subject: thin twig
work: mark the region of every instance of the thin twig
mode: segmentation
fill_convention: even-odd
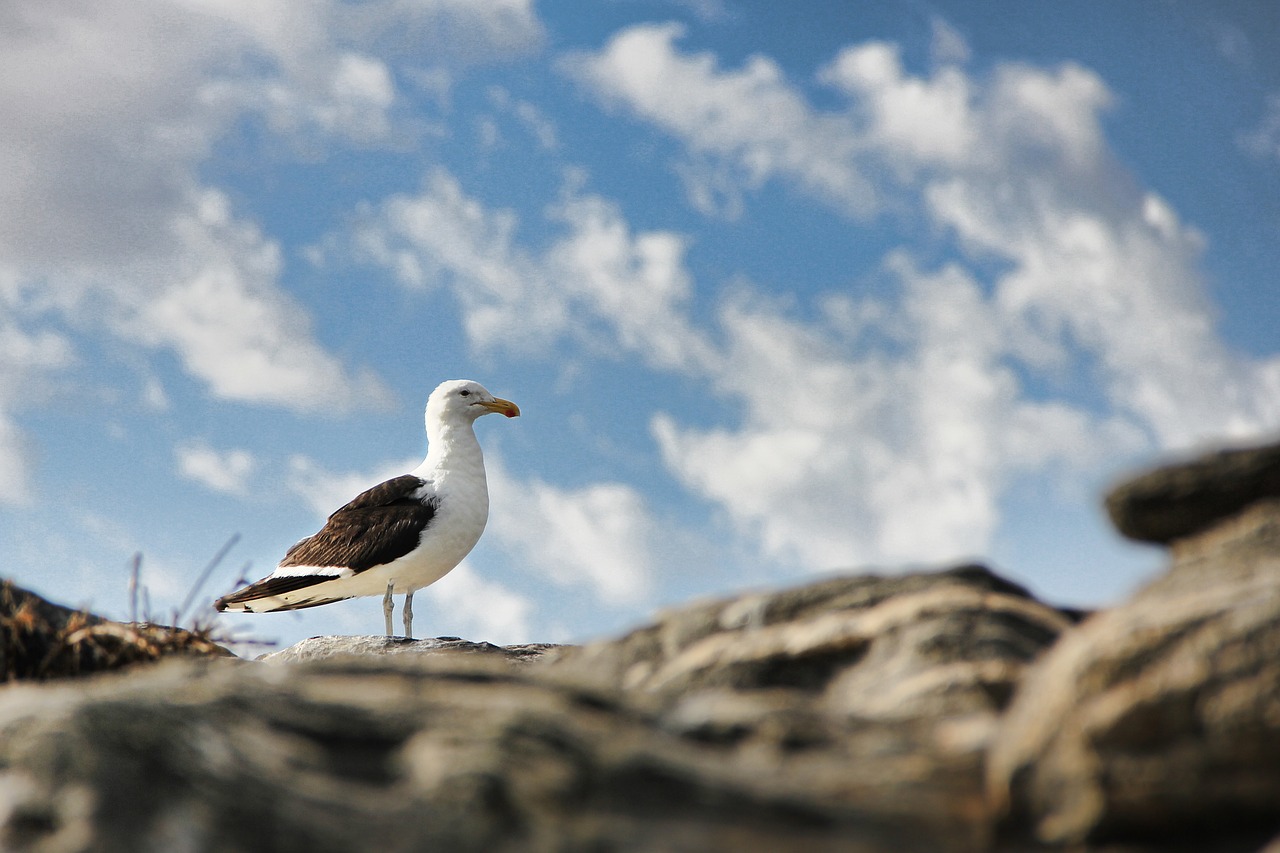
[[[240,533],[235,533],[224,544],[205,567],[180,607],[174,615],[174,626],[177,626],[214,570],[221,562],[229,551],[238,542],[241,537]]]
[[[130,622],[136,623],[138,614],[138,596],[140,569],[142,558],[142,552],[135,552],[132,559],[130,579],[128,587],[130,602]]]
[[[252,569],[252,560],[246,561],[240,571],[239,576],[234,585],[235,589],[250,582],[251,578],[250,573]]]

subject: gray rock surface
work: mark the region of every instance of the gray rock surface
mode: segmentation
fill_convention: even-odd
[[[1025,666],[1078,617],[1037,602],[1023,589],[980,566],[965,566],[947,571],[882,577],[873,575],[836,578],[791,589],[755,593],[683,607],[659,615],[658,620],[623,637],[563,651],[556,668],[595,683],[660,696],[679,703],[704,691],[789,691],[836,717],[891,720],[998,714],[1006,704]]]
[[[1122,514],[1140,506],[1144,528],[1172,541],[1170,567],[1125,603],[1090,615],[1053,608],[979,565],[932,573],[843,577],[681,606],[620,637],[576,647],[491,645],[457,639],[313,638],[260,661],[182,659],[85,678],[0,686],[0,851],[94,851],[754,851],[1203,853],[1280,852],[1280,498],[1268,497],[1267,452],[1216,454],[1175,468],[1158,503],[1159,472],[1117,491]],[[4,661],[18,660],[34,613],[63,618],[59,642],[88,628],[112,637],[124,627],[12,597],[0,602]],[[72,674],[36,668],[16,679]]]
[[[988,763],[992,804],[1006,812],[1010,830],[1055,844],[1143,843],[1155,850],[1254,850],[1280,830],[1280,499],[1243,500],[1259,492],[1252,474],[1240,485],[1243,494],[1221,500],[1221,504],[1244,503],[1245,509],[1175,543],[1172,566],[1124,604],[1097,614],[1069,633],[1029,672],[997,734]],[[1197,477],[1224,490],[1240,464],[1239,456],[1222,455],[1197,463]],[[1222,462],[1224,470],[1212,471],[1213,458]]]
[[[319,636],[309,638],[279,651],[259,656],[258,660],[277,663],[289,663],[318,660],[350,655],[398,655],[469,654],[493,655],[513,662],[530,662],[559,647],[555,644],[528,644],[500,646],[485,642],[473,642],[454,637],[414,639],[381,635],[359,635],[355,636]]]
[[[1260,500],[1280,497],[1280,443],[1263,446],[1216,451],[1182,463],[1164,466],[1118,485],[1106,497],[1106,506],[1114,525],[1123,535],[1136,540],[1164,544],[1198,533]]]
[[[789,726],[791,738],[746,749],[669,731],[655,715],[612,696],[545,682],[497,661],[456,656],[427,659],[345,659],[287,666],[167,664],[124,678],[102,678],[74,689],[16,687],[0,703],[0,844],[7,850],[77,851],[264,850],[292,851],[755,850],[788,851],[971,850],[977,844],[973,797],[952,803],[925,765],[886,780],[884,771],[915,753],[926,737],[908,730],[891,739],[844,731],[819,719]]]
[[[530,664],[508,650],[457,641],[412,643],[362,637],[346,643],[309,642],[274,664],[248,662],[165,665],[67,688],[15,687],[0,696],[0,845],[13,850],[77,850],[85,838],[103,850],[297,850],[942,851],[982,850],[990,826],[983,797],[982,762],[988,738],[1019,671],[1071,621],[985,569],[968,567],[948,573],[842,579],[685,608],[617,641],[555,651]],[[878,698],[858,695],[878,680]],[[363,648],[396,654],[349,654]]]

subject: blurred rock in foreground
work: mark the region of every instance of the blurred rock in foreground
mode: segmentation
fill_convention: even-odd
[[[1147,843],[1154,849],[1253,850],[1280,831],[1280,465],[1280,447],[1214,454],[1149,474],[1114,490],[1107,503],[1113,515],[1142,531],[1160,530],[1171,545],[1171,567],[1125,603],[1098,614],[1065,635],[1025,679],[995,741],[989,764],[992,800],[1008,811],[1008,823],[1042,841],[1064,844]],[[1177,519],[1131,521],[1162,506]],[[1182,509],[1178,500],[1192,501],[1192,509]]]
[[[1280,499],[1240,455],[1216,454],[1169,472],[1163,497],[1149,474],[1133,493],[1143,514],[1192,494],[1198,506],[1190,522],[1143,521],[1171,544],[1172,566],[1125,603],[1089,616],[1043,604],[1015,584],[979,566],[892,576],[853,576],[677,607],[620,638],[575,647],[500,647],[450,638],[408,641],[377,637],[315,638],[263,660],[175,660],[91,678],[0,687],[0,849],[23,851],[415,851],[1091,851],[1258,851],[1280,835]],[[1108,502],[1114,514],[1133,511],[1121,486]],[[1205,505],[1228,508],[1206,521]]]

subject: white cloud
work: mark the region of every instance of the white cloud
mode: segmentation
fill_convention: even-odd
[[[576,309],[574,326],[582,336],[584,323],[595,317],[607,323],[608,330],[591,340],[604,354],[620,347],[640,354],[650,365],[663,369],[706,371],[716,357],[699,330],[692,328],[684,312],[693,290],[691,277],[684,266],[685,239],[667,231],[633,234],[617,206],[598,197],[569,195],[555,213],[569,228],[569,233],[553,245],[542,265],[552,282],[560,281]]]
[[[422,461],[418,458],[387,462],[371,472],[333,472],[308,457],[298,454],[289,459],[285,486],[294,494],[301,498],[308,507],[322,520],[364,491],[382,482],[412,470]]]
[[[495,0],[478,4],[470,0],[367,0],[358,4],[330,3],[326,6],[332,17],[331,29],[397,58],[426,64],[427,60],[454,66],[484,63],[526,54],[539,48],[545,39],[545,33],[531,0]],[[295,4],[305,15],[314,4]],[[248,1],[245,5],[252,15],[258,4]]]
[[[888,203],[912,205],[957,240],[977,269],[989,270],[992,257],[1007,265],[1002,272],[969,272],[960,264],[926,272],[903,250],[887,256],[884,271],[898,282],[902,297],[875,306],[828,298],[828,316],[816,323],[795,319],[792,309],[735,296],[724,303],[719,318],[726,351],[705,363],[716,389],[742,403],[742,423],[718,429],[684,427],[672,413],[655,417],[652,429],[669,469],[690,489],[712,501],[773,556],[815,567],[883,560],[940,559],[985,551],[999,522],[1001,497],[1016,478],[1049,466],[1087,473],[1107,454],[1122,456],[1148,443],[1177,448],[1209,436],[1253,434],[1280,424],[1280,359],[1252,361],[1230,351],[1217,337],[1198,261],[1204,240],[1161,199],[1124,172],[1107,147],[1100,120],[1112,97],[1096,74],[1072,64],[1048,70],[1008,62],[980,81],[945,59],[926,77],[907,73],[896,44],[870,42],[846,47],[816,78],[847,96],[848,109],[820,112],[766,57],[753,57],[739,70],[721,70],[713,56],[677,52],[678,26],[639,26],[616,35],[600,53],[574,59],[573,75],[608,104],[622,106],[685,144],[691,169],[717,175],[719,196],[735,198],[769,180],[785,181],[846,213],[865,215]],[[1092,376],[1108,400],[1102,411],[1027,392],[1024,372],[1051,380],[1069,368]],[[963,59],[952,33],[943,32],[947,58]]]
[[[930,54],[933,61],[938,64],[964,64],[971,58],[971,50],[963,35],[953,26],[940,16],[935,15],[930,20],[931,32]]]
[[[498,110],[511,113],[520,123],[526,132],[530,134],[542,149],[552,152],[560,147],[559,136],[554,122],[534,103],[513,97],[507,89],[499,86],[492,86],[489,91],[489,100]],[[498,133],[494,127],[493,132]]]
[[[1269,95],[1266,101],[1264,111],[1256,126],[1239,136],[1239,143],[1244,150],[1259,158],[1267,160],[1280,160],[1280,93]]]
[[[0,410],[0,505],[19,506],[28,503],[31,497],[31,467],[28,461],[31,449],[29,441],[1,408]]]
[[[896,338],[888,349],[867,347],[858,330],[826,329],[791,318],[779,306],[738,300],[723,307],[720,322],[728,341],[730,370],[716,379],[723,392],[740,399],[745,422],[731,429],[682,427],[670,413],[655,417],[652,429],[669,470],[690,489],[720,505],[743,533],[756,539],[771,558],[810,569],[825,569],[883,561],[945,560],[984,553],[999,522],[999,497],[1016,477],[1058,462],[1085,469],[1098,457],[1093,443],[1099,433],[1109,435],[1111,451],[1135,438],[1121,423],[1102,422],[1065,404],[1026,400],[1013,371],[1003,363],[1001,320],[976,283],[956,266],[931,275],[917,270],[904,254],[889,258],[887,271],[898,279],[904,296],[891,310]]]
[[[195,212],[176,223],[177,236],[186,249],[178,280],[155,293],[116,293],[119,302],[137,298],[142,304],[121,306],[120,328],[148,346],[169,346],[179,354],[190,373],[205,380],[216,396],[232,400],[283,405],[299,410],[336,411],[384,405],[389,395],[379,380],[370,374],[351,376],[339,361],[314,341],[304,310],[276,286],[280,265],[278,245],[263,238],[256,228],[231,217],[225,197],[210,190],[202,196]]]
[[[483,4],[381,0],[357,4],[292,0],[155,0],[14,0],[0,14],[0,160],[0,248],[6,280],[40,287],[54,313],[76,325],[176,352],[185,368],[225,399],[313,410],[380,403],[385,392],[373,377],[349,370],[315,338],[302,308],[281,288],[281,263],[275,242],[230,209],[225,196],[203,184],[199,168],[238,122],[262,122],[281,142],[314,151],[332,145],[401,144],[417,131],[400,110],[395,71],[442,77],[443,69],[530,51],[542,43],[543,31],[527,0]],[[52,323],[48,310],[0,303],[0,327],[35,318]]]
[[[24,410],[40,404],[49,393],[49,378],[72,367],[77,361],[75,350],[66,336],[52,329],[31,327],[39,323],[44,310],[40,304],[43,300],[35,289],[22,287],[0,274],[0,505],[24,505],[32,498],[33,459],[36,454],[36,445],[25,434],[15,418]],[[33,315],[31,320],[18,315]]]
[[[553,340],[566,326],[564,299],[537,268],[537,261],[515,244],[516,217],[508,211],[491,211],[465,195],[454,176],[438,169],[428,176],[422,192],[415,196],[396,195],[386,200],[359,228],[355,237],[357,250],[368,260],[390,267],[406,285],[419,287],[443,281],[452,286],[463,308],[467,332],[472,341],[483,346],[506,346],[519,351]]]
[[[446,620],[450,629],[475,640],[503,644],[525,643],[534,640],[531,624],[534,608],[533,601],[496,582],[483,577],[465,561],[424,592],[414,597],[416,603],[425,599],[437,619]],[[433,618],[428,616],[421,623],[428,632]]]
[[[390,138],[394,132],[390,115],[396,96],[390,69],[378,59],[352,52],[343,52],[332,58],[333,64],[324,74],[304,87],[276,81],[264,81],[255,85],[233,84],[220,91],[208,86],[205,93],[209,98],[225,97],[243,112],[255,104],[265,105],[267,120],[274,131],[285,136],[304,136],[313,131],[324,137],[337,137],[360,143],[373,143]]]
[[[661,535],[642,496],[635,489],[623,483],[596,483],[578,488],[560,488],[536,479],[518,480],[510,475],[498,455],[488,453],[486,465],[493,507],[499,508],[491,519],[492,533],[527,564],[530,570],[565,587],[586,587],[603,602],[614,605],[636,605],[646,601],[657,566],[654,552]]]
[[[690,190],[696,198],[712,198],[733,179],[751,189],[782,173],[796,179],[807,190],[860,215],[871,214],[880,204],[868,179],[856,161],[858,140],[847,117],[821,113],[812,109],[787,81],[778,65],[766,56],[752,56],[739,71],[720,71],[712,54],[679,55],[673,42],[685,32],[678,24],[634,26],[619,32],[600,53],[578,55],[566,63],[569,73],[609,104],[617,104],[673,134],[687,145],[692,161],[682,173],[694,180]]]
[[[860,138],[857,145],[845,145],[852,160],[845,168],[853,168],[860,159],[884,157],[906,178],[925,165],[952,165],[972,154],[979,137],[970,115],[971,85],[966,75],[958,67],[942,66],[930,80],[905,76],[898,47],[890,43],[873,42],[844,49],[819,75],[820,80],[843,91],[854,101],[864,126],[857,130],[851,117],[845,132]]]
[[[247,494],[250,478],[258,468],[257,461],[251,452],[243,449],[216,450],[203,441],[197,441],[178,446],[175,450],[179,473],[184,477],[201,484],[214,491],[236,495]]]
[[[1230,352],[1217,337],[1198,262],[1204,238],[1181,223],[1167,203],[1126,174],[1106,146],[1100,119],[1112,96],[1097,75],[1072,63],[1048,70],[1015,63],[999,65],[981,86],[956,66],[943,65],[924,78],[906,73],[896,46],[875,41],[847,47],[817,77],[850,97],[846,113],[820,113],[758,57],[740,71],[719,71],[710,55],[682,56],[672,44],[679,28],[646,26],[627,29],[595,56],[577,59],[578,79],[681,139],[695,155],[714,154],[731,165],[758,143],[760,131],[743,119],[780,103],[796,118],[773,125],[796,146],[817,138],[838,173],[873,174],[876,161],[890,162],[897,187],[883,179],[876,188],[881,198],[904,192],[978,259],[1000,258],[1013,268],[993,281],[997,313],[1011,342],[1009,355],[1035,365],[1075,357],[1083,369],[1100,362],[1099,378],[1117,411],[1138,417],[1163,446],[1181,446],[1215,433],[1245,434],[1276,424],[1279,415],[1274,390],[1280,360],[1250,361]],[[845,185],[839,182],[817,191],[803,169],[783,158],[761,158],[766,167],[746,179],[748,187],[766,177],[787,178],[822,200]],[[678,73],[678,95],[663,103],[650,84]],[[862,189],[844,196],[845,205],[857,208],[868,196]],[[829,145],[815,129],[820,124],[843,138]]]
[[[683,315],[683,307],[692,294],[692,282],[683,264],[685,239],[668,231],[633,233],[616,205],[598,197],[568,192],[551,214],[565,231],[544,253],[530,252],[517,242],[518,219],[511,211],[491,210],[465,194],[456,177],[437,169],[427,179],[421,194],[392,196],[375,209],[367,209],[354,235],[354,251],[365,260],[387,267],[407,287],[447,284],[461,304],[468,337],[477,347],[529,353],[569,336],[602,356],[617,356],[619,349],[640,354],[650,364],[661,368],[704,369],[715,355]]]
[[[142,388],[141,401],[145,407],[154,412],[161,412],[168,411],[171,404],[164,386],[156,377],[147,377]]]

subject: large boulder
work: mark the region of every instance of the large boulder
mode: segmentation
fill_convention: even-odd
[[[904,819],[917,805],[946,806],[901,788],[894,793],[878,772],[894,760],[887,754],[861,768],[857,759],[917,747],[919,735],[856,737],[817,720],[775,751],[739,749],[667,729],[655,715],[611,695],[544,681],[494,660],[447,654],[439,657],[349,658],[286,666],[176,663],[72,687],[14,688],[0,700],[0,847],[6,850],[73,851],[265,850],[280,851],[766,850],[775,851],[960,851],[976,849],[978,824],[958,806],[927,814],[924,825]],[[931,776],[922,765],[915,782],[927,794]]]
[[[490,645],[456,639],[314,638],[261,661],[180,659],[72,680],[82,665],[44,666],[52,651],[129,629],[22,596],[0,597],[3,661],[24,683],[0,687],[0,849],[19,851],[309,850],[912,851],[1019,853],[1052,850],[1213,853],[1280,852],[1280,498],[1271,493],[1269,448],[1213,455],[1124,484],[1107,501],[1123,531],[1170,544],[1171,566],[1128,601],[1092,615],[1054,608],[981,566],[897,575],[836,577],[787,589],[753,592],[674,608],[623,636],[576,647]],[[29,634],[31,624],[54,625],[52,632]]]
[[[315,654],[310,661],[173,663],[62,687],[16,686],[0,694],[0,848],[8,850],[300,850],[937,851],[974,851],[988,845],[990,822],[981,787],[984,749],[1019,672],[1072,620],[984,569],[967,567],[945,573],[835,579],[776,593],[758,593],[680,610],[617,640],[555,651],[534,662],[493,649],[392,645],[400,654]]]
[[[1171,568],[1121,605],[1097,614],[1069,633],[1029,672],[1000,728],[989,762],[989,789],[1012,834],[1054,844],[1143,843],[1149,849],[1256,851],[1260,842],[1280,831],[1280,500],[1268,496],[1270,475],[1243,461],[1271,464],[1274,447],[1212,456],[1143,477],[1118,489],[1109,502],[1117,508],[1139,491],[1147,505],[1158,505],[1151,483],[1169,483],[1165,499],[1175,520],[1147,523],[1144,528],[1175,531]],[[1215,521],[1206,521],[1209,505],[1236,508]],[[1193,502],[1192,510],[1178,510],[1182,497]],[[1209,499],[1208,489],[1225,493]]]
[[[745,695],[763,691],[786,691],[836,717],[873,720],[942,719],[971,714],[995,715],[1002,711],[1026,666],[1081,615],[1039,603],[1025,589],[973,564],[937,573],[842,577],[789,589],[753,593],[677,608],[625,636],[565,651],[557,662],[558,669],[595,682],[662,697],[678,704],[709,691],[730,691]]]
[[[1121,483],[1106,496],[1106,507],[1116,528],[1127,537],[1140,541],[1168,544],[1199,533],[1261,500],[1280,497],[1280,443],[1215,451],[1183,463],[1164,466]]]

